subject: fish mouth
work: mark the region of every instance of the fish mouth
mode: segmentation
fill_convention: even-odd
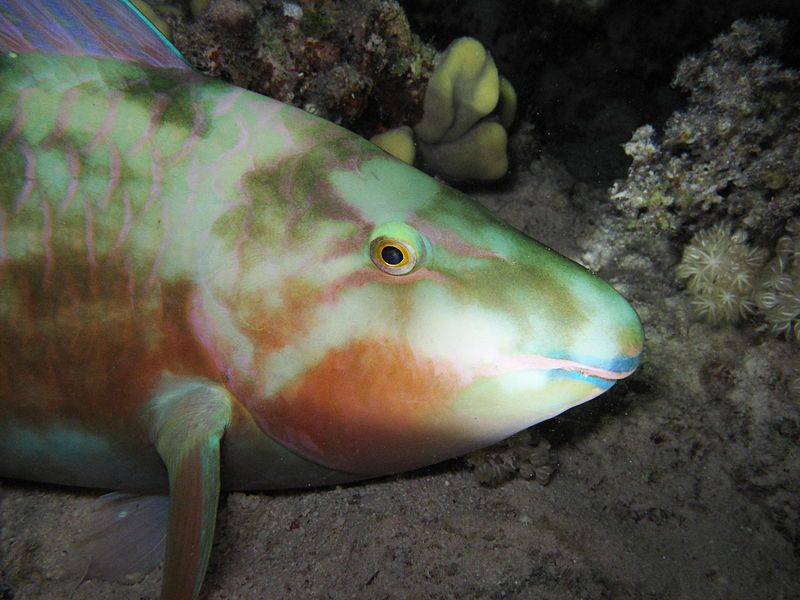
[[[599,380],[607,384],[612,384],[631,375],[639,367],[639,357],[620,357],[603,366],[594,366],[581,361],[549,357],[535,354],[524,354],[511,357],[505,357],[500,363],[496,363],[489,370],[494,371],[493,375],[525,370],[534,370],[552,372],[561,372],[565,374],[573,374],[579,378],[590,380]]]
[[[626,378],[636,371],[638,367],[638,359],[632,361],[629,359],[624,362],[629,363],[636,363],[631,366],[614,369],[595,367],[576,361],[557,359],[548,359],[554,364],[548,368],[552,370],[559,370],[580,375],[587,378],[603,380],[610,383]]]

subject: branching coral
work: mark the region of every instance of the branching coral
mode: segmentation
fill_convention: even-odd
[[[678,236],[688,225],[700,229],[728,219],[760,242],[772,242],[787,220],[800,209],[800,73],[781,65],[776,56],[781,48],[784,23],[763,18],[754,22],[736,21],[730,32],[717,38],[710,50],[684,59],[677,69],[673,85],[689,93],[689,107],[670,116],[661,140],[652,126],[645,126],[635,132],[625,151],[633,160],[627,180],[616,183],[611,191],[613,203],[630,217],[631,226]]]
[[[749,246],[742,231],[733,233],[729,224],[720,224],[696,234],[690,244],[685,247],[682,260],[676,271],[678,278],[687,280],[687,288],[692,296],[692,304],[697,315],[712,323],[734,323],[754,312],[756,307],[755,294],[759,271],[766,261],[766,252]]]

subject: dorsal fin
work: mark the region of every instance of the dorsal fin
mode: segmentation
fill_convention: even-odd
[[[190,68],[177,49],[127,0],[1,0],[0,5],[0,52],[53,52],[61,54],[107,57],[159,67]]]

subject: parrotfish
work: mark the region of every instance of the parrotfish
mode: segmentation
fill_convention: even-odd
[[[644,337],[637,315],[625,299],[596,275],[505,224],[472,199],[392,157],[354,134],[309,113],[194,72],[170,43],[126,0],[1,0],[0,17],[0,476],[78,486],[169,494],[162,599],[197,598],[211,549],[220,490],[261,490],[334,484],[416,469],[484,447],[601,394],[638,367]]]

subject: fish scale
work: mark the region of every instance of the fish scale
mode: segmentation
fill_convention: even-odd
[[[191,221],[194,216],[211,214],[206,224],[191,222],[196,232],[208,231],[215,218],[208,205],[217,205],[219,214],[238,199],[204,193],[200,190],[230,189],[230,181],[240,174],[224,168],[227,161],[236,164],[244,154],[251,161],[254,153],[245,141],[249,127],[263,129],[265,124],[263,106],[256,114],[241,94],[211,84],[193,98],[175,98],[158,88],[172,85],[165,75],[148,85],[142,69],[132,65],[125,77],[117,77],[117,89],[108,89],[102,60],[22,54],[14,58],[3,57],[0,68],[9,84],[3,93],[3,107],[0,111],[0,157],[3,167],[4,199],[15,199],[5,209],[10,235],[6,242],[9,257],[46,253],[41,243],[33,243],[45,224],[40,205],[47,202],[55,219],[53,246],[87,255],[87,237],[91,234],[97,259],[120,247],[120,233],[125,233],[127,253],[138,263],[154,262],[170,224]],[[210,162],[222,157],[221,168],[202,173],[196,165]],[[213,111],[216,125],[213,132],[203,130]],[[214,135],[213,149],[204,148],[203,136]],[[233,123],[221,122],[225,112],[234,114]],[[129,94],[124,102],[116,101],[119,93]],[[89,201],[74,201],[79,196]],[[159,202],[166,196],[170,203]]]

